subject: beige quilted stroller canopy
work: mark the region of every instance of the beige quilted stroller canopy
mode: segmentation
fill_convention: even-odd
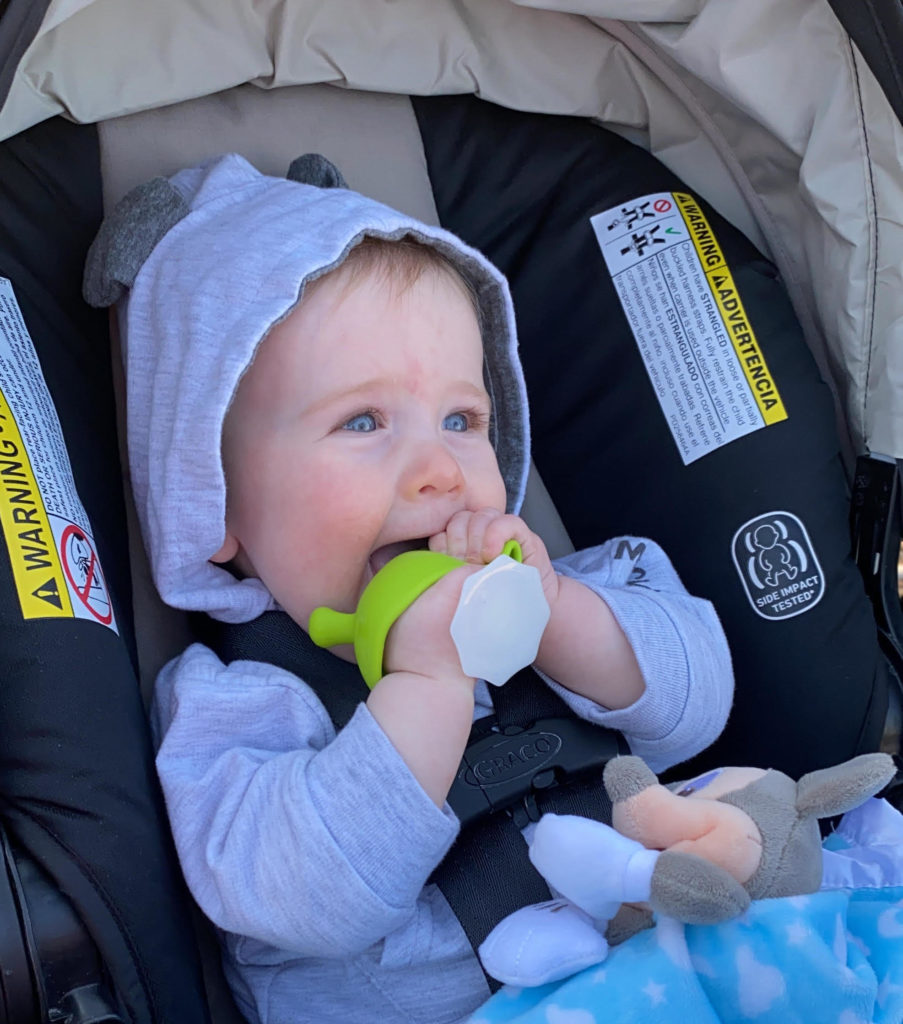
[[[220,91],[245,82],[263,89],[316,82],[358,90],[414,94],[471,93],[517,109],[586,116],[643,144],[742,230],[778,264],[810,346],[838,398],[838,412],[852,453],[903,457],[903,356],[899,338],[903,316],[903,129],[868,65],[824,0],[448,0],[294,2],[267,0],[258,3],[164,0],[150,5],[108,0],[52,0],[35,38],[16,67],[0,118],[0,137],[7,137],[55,113],[88,123]]]

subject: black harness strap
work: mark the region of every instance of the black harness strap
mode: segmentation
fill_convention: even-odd
[[[548,811],[579,815],[610,823],[612,810],[600,778],[607,759],[629,750],[620,734],[577,719],[531,668],[523,670],[502,687],[489,687],[496,714],[475,721],[463,760],[448,800],[463,824],[458,838],[429,880],[441,889],[475,951],[500,919],[523,906],[551,898],[545,882],[531,864],[521,829]],[[248,624],[225,624],[201,615],[194,616],[195,634],[227,663],[237,660],[263,661],[295,673],[314,689],[338,730],[346,724],[369,692],[356,666],[314,645],[307,634],[283,612],[268,612]],[[492,978],[487,978],[493,991],[499,986]]]
[[[369,691],[356,666],[315,645],[308,635],[283,611],[268,611],[250,622],[235,624],[219,622],[202,613],[190,616],[192,629],[198,640],[211,648],[227,664],[242,659],[271,664],[297,675],[312,687],[326,709],[337,731],[346,725],[361,702],[366,701]]]
[[[501,687],[489,687],[496,715],[476,721],[459,773],[448,799],[463,823],[459,837],[432,877],[451,906],[475,951],[501,918],[526,905],[550,899],[551,892],[531,863],[521,829],[547,812],[578,815],[611,823],[611,805],[601,781],[606,760],[629,750],[621,734],[578,720],[532,669],[524,669]],[[463,778],[475,774],[484,778],[484,792],[494,798],[493,789],[506,789],[506,768],[520,784],[512,801],[513,785],[498,799],[499,808],[465,822],[468,807],[460,793]],[[492,992],[499,983],[487,976]]]

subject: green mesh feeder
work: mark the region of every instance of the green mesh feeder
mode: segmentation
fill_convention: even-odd
[[[387,635],[393,624],[410,605],[430,587],[454,569],[466,565],[465,561],[442,553],[425,550],[413,550],[395,556],[373,576],[364,590],[354,613],[342,613],[326,607],[317,607],[310,617],[308,632],[315,644],[323,648],[352,643],[359,670],[371,690],[383,676],[383,658]],[[517,563],[522,563],[522,551],[517,541],[511,539],[503,548],[503,555]]]

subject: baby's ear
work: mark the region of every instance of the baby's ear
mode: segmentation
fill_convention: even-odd
[[[217,552],[210,557],[209,561],[218,564],[223,564],[232,561],[236,556],[239,550],[239,543],[237,538],[227,531],[223,544]]]

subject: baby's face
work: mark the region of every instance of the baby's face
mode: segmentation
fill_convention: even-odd
[[[227,484],[226,542],[214,561],[234,559],[243,572],[260,578],[283,608],[303,627],[318,604],[352,612],[371,575],[401,549],[424,546],[425,539],[443,530],[454,512],[489,507],[504,511],[505,488],[488,435],[490,402],[483,383],[483,352],[478,324],[469,300],[452,278],[430,269],[406,292],[370,274],[351,286],[340,272],[324,280],[265,340],[240,385],[224,426],[223,453]]]

